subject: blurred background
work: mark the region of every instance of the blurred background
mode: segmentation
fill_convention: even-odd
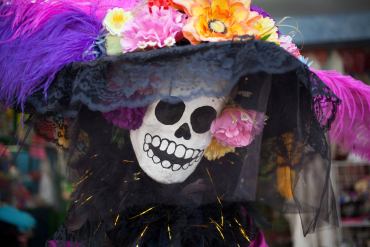
[[[46,241],[63,221],[73,186],[67,180],[66,162],[61,148],[44,140],[35,133],[29,132],[28,127],[22,124],[22,119],[27,120],[27,115],[19,115],[10,110],[0,108],[0,245],[5,247],[22,246],[37,247],[44,246]],[[252,3],[264,8],[274,16],[283,34],[290,34],[299,45],[303,54],[313,62],[313,67],[323,69],[333,69],[352,76],[370,84],[370,0],[313,0],[309,1],[299,0],[256,0]],[[266,214],[273,224],[265,230],[270,247],[370,247],[370,162],[360,159],[333,146],[333,166],[332,175],[337,201],[337,207],[340,214],[340,227],[325,229],[304,238],[298,216],[281,214],[272,210],[267,210]]]

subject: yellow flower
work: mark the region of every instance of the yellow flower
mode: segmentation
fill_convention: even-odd
[[[274,20],[268,17],[264,17],[266,18],[261,18],[256,21],[254,27],[256,31],[255,35],[257,39],[263,39],[267,41],[272,42],[279,44],[278,29],[275,24]]]
[[[224,156],[228,153],[236,151],[234,147],[226,146],[224,146],[218,142],[215,138],[213,138],[210,144],[205,151],[204,155],[207,159],[211,161],[222,158]]]
[[[110,34],[120,36],[123,30],[125,24],[133,18],[131,12],[125,11],[121,8],[114,8],[109,10],[103,21],[103,24],[105,27],[110,33]]]
[[[229,40],[233,39],[234,37],[246,35],[251,35],[256,32],[253,28],[256,21],[261,17],[255,12],[250,12],[250,0],[173,0],[175,6],[185,11],[189,17],[187,24],[184,26],[183,31],[184,37],[189,40],[193,44],[197,44],[203,41],[208,41],[213,42]]]

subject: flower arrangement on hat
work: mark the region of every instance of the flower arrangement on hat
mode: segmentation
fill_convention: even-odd
[[[299,50],[290,37],[280,35],[277,25],[268,13],[259,7],[251,6],[251,0],[149,0],[143,5],[137,4],[137,6],[130,9],[118,8],[109,9],[102,23],[107,31],[106,42],[107,54],[111,55],[169,47],[185,43],[195,45],[205,42],[216,42],[232,40],[238,37],[252,36],[256,39],[272,42],[280,46],[298,58],[302,57]],[[218,159],[230,152],[234,152],[235,148],[249,146],[262,131],[266,116],[262,113],[250,110],[245,110],[239,107],[228,105],[212,124],[211,131],[213,138],[211,143],[205,152],[205,157],[210,160]],[[113,124],[119,127],[129,129],[136,129],[140,127],[146,109],[125,108],[104,114],[105,118]],[[130,118],[125,122],[125,116]],[[125,114],[117,114],[119,112]]]
[[[288,47],[287,43],[292,44],[291,40],[279,34],[277,25],[270,15],[262,9],[255,6],[251,6],[250,0],[148,0],[144,5],[136,4],[138,6],[128,9],[116,7],[108,11],[103,21],[104,26],[109,33],[107,37],[108,55],[117,55],[123,53],[174,46],[185,40],[194,45],[204,42],[215,42],[232,40],[238,37],[250,35],[257,39],[276,43],[278,46],[282,42],[285,44],[283,48]],[[292,51],[290,45],[288,51]],[[297,48],[292,54],[296,54]]]

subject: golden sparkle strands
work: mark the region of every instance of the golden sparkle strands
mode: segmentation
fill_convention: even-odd
[[[115,219],[114,224],[114,226],[116,226],[119,220],[120,216],[120,214],[118,214]]]
[[[76,187],[78,186],[90,177],[93,173],[94,172],[86,171],[85,173],[86,175],[82,177],[79,181],[76,182],[74,186]]]
[[[149,226],[148,224],[144,229],[139,236],[139,238],[138,238],[136,247],[139,247],[139,243],[144,236]]]
[[[135,180],[133,181],[137,181],[141,179],[140,177],[141,173],[142,172],[136,172],[138,173],[134,173],[133,179]]]
[[[215,188],[215,187],[213,179],[211,175],[211,173],[210,173],[208,168],[206,168],[206,171],[210,179],[212,186],[213,184],[214,190]],[[217,191],[215,190],[216,195],[218,202],[221,206],[222,208],[222,203],[220,197],[218,195]]]
[[[81,206],[82,206],[92,199],[93,197],[94,196],[89,196],[88,198],[83,201],[80,205]]]
[[[101,221],[100,221],[95,231],[94,230],[94,234],[95,236],[98,231],[102,223]]]
[[[144,215],[149,212],[153,210],[155,207],[152,207],[142,212],[141,213],[130,218],[128,219],[130,220],[134,219],[143,215]]]
[[[216,196],[217,200],[220,205],[221,219],[221,226],[217,223],[218,226],[222,229],[224,225],[224,221],[223,212],[222,210],[223,206],[220,196],[219,196],[217,191],[216,190],[213,179],[210,172],[208,168],[206,168],[206,171],[210,179],[212,185],[215,191]]]
[[[95,159],[100,155],[96,154],[94,155],[93,155],[89,158],[94,159]]]
[[[220,226],[216,221],[211,218],[208,219],[210,219],[210,223],[215,225],[216,228],[222,239],[225,240],[223,232],[222,233],[223,227]]]
[[[127,160],[123,160],[121,161],[123,164],[127,164],[127,165],[135,163],[135,161]]]
[[[172,240],[171,229],[169,223],[167,228],[169,240]]]
[[[243,227],[235,217],[234,219],[235,221],[239,227],[241,235],[249,242],[251,242],[244,228]]]

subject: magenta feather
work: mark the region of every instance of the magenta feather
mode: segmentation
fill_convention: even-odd
[[[41,26],[53,16],[70,10],[71,8],[75,9],[79,9],[88,15],[96,18],[101,21],[109,9],[116,7],[121,7],[127,10],[134,8],[140,0],[56,0],[52,1],[38,0],[31,2],[31,0],[10,0],[10,6],[16,6],[16,9],[13,8],[14,13],[13,13],[8,9],[5,11],[0,9],[0,17],[5,17],[14,14],[14,19],[12,26],[14,30],[17,30],[10,39],[14,39],[23,35],[29,35],[36,31]]]
[[[330,71],[312,70],[340,99],[341,103],[338,108],[336,118],[331,127],[329,134],[330,139],[348,151],[350,151],[370,161],[370,87],[362,82],[349,76],[342,75],[335,71]]]
[[[29,96],[40,90],[44,90],[45,93],[55,76],[62,68],[70,63],[88,61],[95,59],[96,57],[93,51],[94,42],[98,37],[102,27],[101,22],[94,17],[88,15],[80,10],[68,5],[60,6],[53,10],[43,5],[29,3],[22,5],[17,5],[13,4],[0,6],[0,101],[5,102],[6,105],[12,105],[17,104],[23,106]],[[40,6],[46,7],[44,13],[38,13],[43,10]]]

